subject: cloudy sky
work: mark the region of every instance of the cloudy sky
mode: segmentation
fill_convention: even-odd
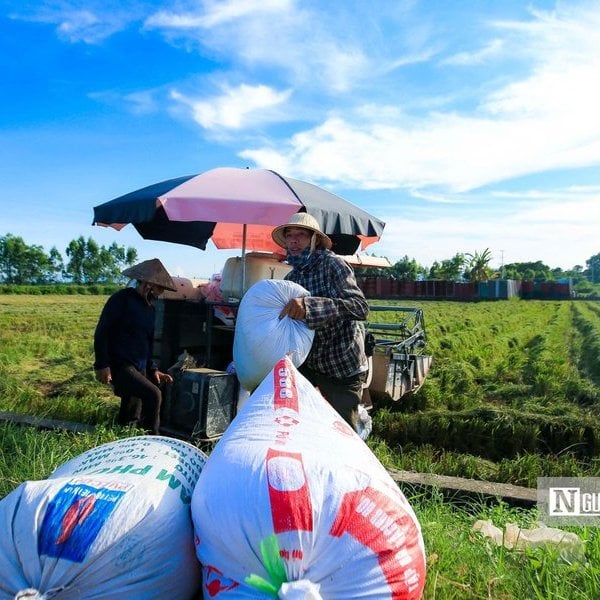
[[[94,206],[151,183],[222,166],[267,168],[321,185],[358,205],[387,222],[382,240],[367,251],[395,262],[406,255],[427,266],[460,253],[491,251],[494,265],[541,260],[549,266],[570,269],[600,252],[600,3],[595,0],[472,0],[170,0],[0,0],[0,181],[2,185],[0,235],[11,233],[32,244],[64,251],[69,241],[80,236],[137,248],[140,260],[159,256],[174,276],[209,277],[235,252],[144,241],[130,225],[120,232],[91,225]]]

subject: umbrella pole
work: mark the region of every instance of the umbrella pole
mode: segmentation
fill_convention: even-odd
[[[246,273],[246,263],[245,259],[246,247],[246,243],[247,225],[243,224],[242,252],[242,258],[241,256],[242,264],[241,283],[240,298],[243,296],[245,287]]]

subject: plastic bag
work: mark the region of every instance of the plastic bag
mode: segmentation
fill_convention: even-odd
[[[296,369],[288,358],[279,361],[245,404],[214,449],[194,491],[192,502],[192,515],[197,541],[197,555],[203,566],[203,589],[206,599],[227,590],[223,597],[234,599],[273,596],[298,599],[304,592],[311,598],[390,598],[410,600],[421,597],[425,580],[425,562],[423,542],[418,522],[408,502],[389,474],[360,438],[308,381]]]
[[[287,317],[280,319],[279,314],[290,299],[307,296],[309,292],[301,286],[291,281],[270,279],[260,281],[250,287],[242,299],[238,310],[233,347],[233,356],[237,374],[241,387],[250,391],[254,390],[282,356],[289,356],[295,366],[300,366],[306,358],[311,348],[315,333],[308,328],[305,322]]]
[[[369,413],[363,404],[358,404],[358,413],[357,432],[359,436],[363,441],[367,439],[370,434],[372,430],[372,419]]]
[[[565,559],[570,560],[583,554],[583,542],[575,533],[549,527],[540,522],[536,528],[522,529],[514,523],[507,523],[504,531],[493,524],[492,520],[478,520],[473,526],[472,530],[480,532],[483,536],[491,539],[499,546],[503,545],[507,549],[523,550],[528,547],[532,548],[544,546],[553,546],[559,548],[561,556]]]

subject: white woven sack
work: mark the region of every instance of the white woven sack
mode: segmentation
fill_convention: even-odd
[[[233,349],[233,357],[236,371],[241,387],[250,391],[255,389],[282,356],[289,356],[294,365],[298,367],[304,362],[310,351],[314,337],[314,331],[309,329],[304,321],[287,317],[280,319],[279,314],[290,299],[311,295],[306,289],[293,281],[269,279],[260,281],[251,286],[241,300],[236,320]]]
[[[194,491],[192,502],[192,515],[197,541],[197,555],[203,566],[203,597],[211,598],[222,592],[227,599],[265,598],[267,594],[289,600],[299,598],[368,598],[413,600],[421,597],[425,579],[425,558],[420,526],[408,502],[390,476],[363,441],[295,368],[289,359],[281,359],[251,396],[214,449]]]
[[[82,599],[146,599],[155,598],[188,599],[197,597],[200,587],[201,568],[195,556],[190,508],[191,494],[208,456],[195,447],[179,440],[157,436],[141,436],[121,440],[94,448],[63,464],[46,480],[25,482],[0,501],[0,599],[29,598],[60,600]]]

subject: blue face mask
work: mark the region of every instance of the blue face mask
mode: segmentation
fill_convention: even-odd
[[[295,256],[290,254],[288,251],[287,255],[287,259],[288,264],[294,268],[300,268],[307,264],[311,256],[311,250],[309,245],[298,255]]]

